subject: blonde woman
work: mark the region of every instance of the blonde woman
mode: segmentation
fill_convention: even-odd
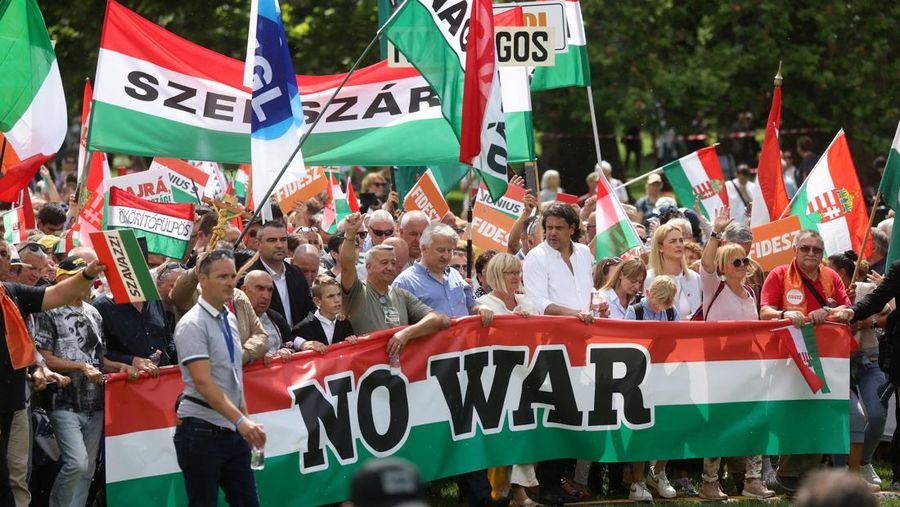
[[[521,263],[516,256],[506,253],[499,253],[492,257],[485,268],[485,272],[487,284],[494,290],[490,293],[476,299],[477,303],[488,308],[496,315],[505,315],[514,314],[526,317],[532,314],[533,306],[524,294],[519,293],[522,286],[522,272]],[[539,484],[532,464],[525,465],[513,465],[509,478],[511,490],[510,505],[520,507],[531,507],[539,505],[528,497],[525,488],[537,488]]]
[[[706,321],[736,321],[759,320],[759,316],[754,293],[747,284],[747,279],[753,268],[745,250],[740,245],[732,244],[720,247],[721,236],[732,221],[729,209],[726,205],[716,212],[711,236],[704,249],[701,259],[701,272],[704,306],[704,316]],[[745,474],[742,495],[757,498],[768,498],[774,496],[774,492],[768,489],[761,479],[762,469],[762,456],[757,455],[738,458],[744,462]],[[714,500],[723,500],[727,499],[718,482],[718,474],[721,458],[704,458],[703,482],[700,494],[702,498]]]
[[[675,224],[667,223],[658,227],[653,234],[647,277],[643,286],[648,289],[657,275],[668,275],[674,279],[677,287],[675,306],[681,319],[688,321],[701,305],[702,293],[700,275],[690,270],[685,258],[685,240],[682,230]]]

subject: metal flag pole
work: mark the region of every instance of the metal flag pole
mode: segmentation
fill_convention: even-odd
[[[586,88],[593,133],[593,137],[597,160],[597,170],[601,170],[600,165],[602,158],[597,124],[592,92],[592,88],[589,84]]]
[[[864,257],[865,248],[870,236],[876,214],[875,211],[879,204],[881,196],[881,192],[877,192],[873,204],[868,225],[866,229],[859,253],[858,260],[855,264],[854,271],[850,279],[851,283],[855,282],[860,270],[860,266]]]
[[[304,132],[293,152],[283,166],[259,203],[254,203],[256,208],[250,221],[251,223],[258,219],[264,206],[269,206],[268,202],[277,185],[306,141],[321,119],[328,108],[346,83],[375,45],[386,29],[403,9],[409,0],[404,0],[402,4],[395,10],[387,21],[379,28],[362,53],[357,59],[323,107],[321,112],[315,119],[309,129]],[[247,226],[235,242],[235,246],[239,245],[249,230]]]

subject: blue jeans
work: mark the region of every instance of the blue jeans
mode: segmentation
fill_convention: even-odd
[[[854,383],[865,412],[867,421],[862,456],[863,463],[869,463],[882,437],[886,421],[887,413],[879,398],[878,389],[884,385],[887,379],[883,371],[879,368],[877,360],[877,352],[864,351],[851,359],[852,382]]]
[[[254,475],[250,467],[250,447],[236,431],[218,427],[199,419],[185,417],[175,430],[174,442],[178,463],[183,475],[190,507],[213,507],[217,505],[219,487],[224,491],[227,503],[233,507],[258,507],[259,503]]]
[[[65,410],[53,410],[48,413],[61,453],[62,468],[53,485],[50,495],[50,507],[62,506],[81,507],[86,504],[92,479],[94,475],[96,460],[103,431],[104,419],[102,411],[81,413]]]

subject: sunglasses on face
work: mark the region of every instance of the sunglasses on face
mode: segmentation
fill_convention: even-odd
[[[747,257],[742,258],[734,259],[732,262],[733,267],[738,268],[742,266],[747,268],[750,264],[750,259]]]
[[[450,264],[449,267],[456,270],[460,271],[464,270],[465,266],[466,265],[460,264]]]
[[[798,247],[798,251],[805,254],[822,255],[824,251],[822,247],[806,245]]]
[[[365,240],[367,236],[367,231],[360,231],[356,233],[356,236],[358,239]]]
[[[384,187],[386,183],[384,182],[372,182],[371,181],[370,186],[383,187]]]
[[[394,231],[393,229],[385,230],[383,230],[371,229],[371,233],[375,236],[382,237],[388,237],[393,235]]]

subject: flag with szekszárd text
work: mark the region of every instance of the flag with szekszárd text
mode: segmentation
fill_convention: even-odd
[[[869,218],[861,189],[844,131],[840,130],[798,191],[792,203],[790,214],[798,216],[803,230],[816,230],[823,236],[826,256],[840,254],[849,250],[859,252],[869,223]],[[872,242],[868,241],[861,257],[868,258],[872,251]]]
[[[88,145],[90,150],[195,160],[212,160],[228,163],[251,163],[250,137],[252,108],[250,89],[243,84],[244,63],[191,43],[113,1],[108,2],[98,60],[94,110]],[[384,61],[355,71],[303,146],[304,162],[317,165],[412,166],[427,164],[458,165],[459,142],[441,113],[440,100],[430,86],[414,68],[392,68]],[[346,74],[315,76],[297,76],[297,85],[302,95],[307,127],[318,115]]]
[[[642,245],[639,237],[619,200],[612,191],[606,178],[601,170],[597,186],[597,200],[595,213],[596,225],[596,251],[595,258],[598,260],[603,258],[620,256],[632,249]]]
[[[15,244],[27,241],[27,229],[24,208],[18,207],[4,213],[2,221],[4,228],[4,240],[10,244]]]
[[[890,207],[896,213],[900,213],[900,122],[898,126],[890,148],[879,189],[882,201]],[[886,262],[888,266],[894,261],[900,258],[900,227],[893,229]]]
[[[720,165],[715,146],[710,146],[699,150],[663,166],[665,175],[672,185],[677,197],[683,206],[692,208],[697,198],[701,198],[701,210],[708,220],[715,216],[715,212],[720,208],[729,204],[723,173]]]
[[[774,321],[692,323],[689,327],[665,322],[605,320],[602,326],[586,326],[574,319],[539,316],[526,318],[497,315],[487,334],[477,316],[457,320],[447,329],[420,338],[402,351],[400,371],[391,371],[385,347],[393,331],[375,332],[356,344],[338,343],[327,355],[304,351],[299,361],[249,364],[243,374],[249,415],[269,431],[265,469],[256,472],[260,505],[323,505],[347,499],[352,475],[373,457],[401,457],[414,463],[425,482],[493,467],[563,458],[618,462],[748,455],[845,453],[849,450],[849,358],[852,338],[846,326],[818,325],[821,371],[831,391],[813,393],[794,364],[787,343],[773,331],[784,324]],[[162,507],[187,505],[185,489],[172,440],[176,422],[171,406],[184,387],[178,369],[163,369],[159,378],[127,382],[122,373],[113,375],[105,390],[106,419],[107,498],[110,506]]]
[[[821,357],[819,352],[820,348],[820,339],[816,331],[820,329],[812,324],[805,324],[800,328],[789,326],[775,330],[778,336],[782,339],[784,344],[788,349],[790,355],[810,389],[814,393],[821,392],[826,394],[830,392],[825,376]]]
[[[113,229],[132,228],[137,235],[146,238],[148,252],[176,259],[184,258],[193,228],[194,206],[189,203],[157,203],[145,200],[117,187],[113,187],[109,189],[106,217],[106,227]]]
[[[159,299],[158,291],[149,271],[147,263],[134,232],[127,230],[114,230],[91,233],[90,238],[98,257],[99,262],[106,266],[105,274],[108,286],[115,302],[121,304],[135,303]]]
[[[536,67],[532,76],[531,87],[533,91],[546,90],[567,87],[585,87],[591,85],[591,77],[590,64],[587,53],[585,32],[580,3],[578,0],[565,0],[565,7],[566,35],[567,43],[565,52],[557,52],[555,56],[555,65],[548,67]]]
[[[507,183],[506,173],[507,157],[504,120],[494,44],[492,9],[488,0],[455,0],[451,2],[432,2],[428,0],[410,0],[400,7],[387,26],[385,35],[430,84],[441,100],[442,112],[460,143],[459,159],[477,170],[490,191],[492,198],[499,199],[505,191]]]
[[[63,143],[68,125],[64,92],[55,53],[40,10],[35,0],[0,0],[0,85],[0,131],[5,139],[2,150],[13,152],[18,161],[7,168],[0,178],[0,201],[14,202],[19,191],[29,183],[40,166],[54,156]]]

